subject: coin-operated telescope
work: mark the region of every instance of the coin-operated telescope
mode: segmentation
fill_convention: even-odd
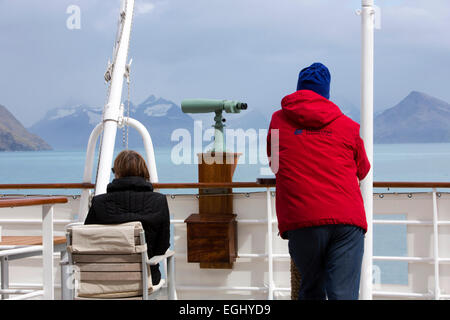
[[[195,236],[189,237],[187,244],[187,262],[192,263],[200,263],[200,268],[231,269],[238,255],[237,250],[238,237],[236,215],[233,209],[233,197],[229,196],[234,192],[232,188],[212,188],[207,189],[199,189],[198,204],[198,214],[192,214],[185,220],[187,232]],[[235,101],[202,99],[184,100],[181,105],[182,111],[186,113],[215,113],[215,122],[214,149],[205,153],[199,153],[198,172],[199,183],[231,183],[241,153],[227,152],[224,147],[225,143],[223,131],[225,119],[223,117],[223,112],[230,113],[239,113],[247,108],[247,104]],[[218,231],[211,237],[210,229],[215,227]],[[216,244],[218,240],[224,244],[218,248]]]
[[[224,144],[225,146],[223,128],[225,127],[224,122],[225,124],[226,120],[223,116],[223,110],[227,113],[239,113],[243,110],[247,110],[247,104],[242,102],[225,100],[203,99],[191,99],[182,101],[181,108],[184,113],[215,113],[215,118],[214,116],[215,123],[213,126],[215,129],[215,137],[214,148],[213,152],[224,152]]]

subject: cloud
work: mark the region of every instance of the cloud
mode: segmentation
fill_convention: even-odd
[[[153,3],[141,0],[140,1],[136,1],[135,6],[135,13],[138,14],[147,14],[151,12],[155,9],[155,4]]]
[[[134,61],[132,71],[132,101],[140,101],[153,93],[179,103],[184,98],[198,96],[247,100],[253,108],[263,109],[278,106],[282,96],[295,88],[299,69],[317,60],[325,63],[331,69],[333,80],[332,93],[359,105],[360,83],[360,19],[355,13],[362,1],[310,0],[136,0],[130,56]],[[89,104],[103,105],[106,93],[102,77],[110,57],[117,27],[120,0],[60,0],[56,1],[14,0],[0,0],[0,61],[6,61],[0,74],[0,103],[10,108],[20,120],[30,124],[49,109],[60,106],[72,96]],[[375,31],[376,108],[392,106],[412,90],[420,90],[449,101],[447,58],[450,53],[450,38],[445,36],[445,31],[450,29],[450,0],[375,0],[381,10],[381,30]],[[77,4],[81,9],[81,30],[66,29],[67,6]],[[31,74],[33,79],[24,86],[23,79],[29,79]]]

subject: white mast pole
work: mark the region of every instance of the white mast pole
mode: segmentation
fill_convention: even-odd
[[[360,298],[364,300],[372,300],[373,276],[372,277],[373,238],[373,111],[374,89],[374,33],[375,19],[374,0],[362,0],[362,9],[361,13],[362,19],[362,64],[361,79],[362,83],[361,92],[361,136],[364,142],[367,155],[372,167],[366,178],[361,183],[361,189],[364,202],[366,215],[368,226],[368,230],[365,236],[365,244],[361,275]]]
[[[111,167],[112,165],[116,135],[120,113],[120,108],[124,77],[126,71],[126,67],[134,7],[134,0],[122,0],[122,8],[120,14],[121,23],[119,25],[119,36],[115,44],[114,54],[112,68],[111,84],[110,93],[108,98],[108,102],[104,108],[103,125],[103,135],[100,152],[96,185],[95,191],[95,195],[106,193],[106,187],[110,180]]]

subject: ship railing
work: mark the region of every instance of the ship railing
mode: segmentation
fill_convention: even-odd
[[[69,202],[66,197],[39,197],[41,198],[32,197],[26,198],[4,197],[0,199],[0,208],[12,208],[32,206],[41,206],[42,208],[42,235],[41,245],[22,245],[27,242],[25,241],[20,245],[0,248],[1,272],[1,291],[2,297],[8,297],[10,293],[16,295],[15,299],[27,299],[42,295],[47,300],[54,300],[54,273],[53,258],[54,252],[53,221],[54,211],[53,206],[56,204],[61,204]],[[13,290],[9,289],[9,260],[20,259],[26,257],[43,254],[43,290]]]
[[[385,291],[373,290],[373,296],[387,298],[450,299],[450,294],[441,292],[441,284],[440,265],[450,263],[450,258],[439,256],[439,228],[445,226],[450,226],[450,220],[439,220],[438,200],[441,196],[440,189],[450,189],[450,183],[442,182],[374,182],[374,188],[386,188],[388,192],[374,192],[374,197],[378,197],[378,200],[382,199],[394,189],[432,189],[432,220],[401,220],[377,219],[373,220],[373,225],[391,225],[424,226],[432,227],[433,243],[431,256],[373,256],[371,261],[398,261],[412,263],[425,263],[434,265],[434,289],[428,293],[395,291]],[[265,190],[267,219],[238,219],[239,224],[266,224],[269,238],[266,253],[239,253],[239,258],[262,258],[267,259],[268,282],[267,286],[243,287],[231,286],[217,287],[213,290],[238,290],[267,292],[267,299],[273,299],[276,292],[289,292],[291,287],[276,287],[274,279],[273,261],[279,259],[290,259],[289,254],[274,253],[272,245],[274,227],[277,223],[274,206],[275,190],[275,180],[267,180],[256,182],[210,183],[158,183],[153,185],[156,190],[173,189],[180,190],[184,189],[233,188],[244,188]],[[42,184],[0,185],[0,189],[16,190],[31,189],[90,189],[95,188],[93,184],[80,183],[82,184]],[[179,286],[177,290],[211,290],[211,287],[200,286]],[[66,224],[75,222],[71,220],[55,220],[54,223]],[[404,194],[411,199],[416,192],[406,192],[400,193],[394,192],[394,194]],[[172,219],[170,223],[177,224],[185,223],[183,219]],[[35,223],[38,221],[16,221],[26,223]],[[6,221],[0,219],[0,223]],[[8,218],[8,222],[13,221]]]
[[[450,299],[450,292],[444,295],[441,291],[441,277],[440,266],[445,263],[446,264],[450,263],[450,258],[444,258],[440,256],[439,243],[439,227],[450,226],[450,220],[440,220],[438,202],[438,198],[441,198],[441,193],[437,189],[450,188],[450,183],[442,182],[382,182],[378,183],[374,183],[374,187],[391,189],[392,188],[412,189],[417,188],[421,189],[425,188],[432,189],[432,220],[415,220],[411,219],[405,220],[386,220],[384,219],[374,220],[373,223],[379,225],[394,225],[417,226],[432,226],[432,255],[428,257],[418,256],[373,256],[372,261],[401,261],[411,263],[428,263],[434,266],[433,279],[434,277],[434,289],[426,293],[411,292],[379,291],[375,290],[371,293],[375,296],[397,298],[401,297],[408,298],[422,298],[439,300],[442,299]],[[413,193],[408,192],[407,197],[413,199]],[[384,199],[384,194],[379,192],[378,197]]]

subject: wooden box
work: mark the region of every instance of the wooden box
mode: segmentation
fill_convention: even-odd
[[[232,182],[232,178],[236,168],[241,153],[213,153],[208,153],[198,154],[198,159],[199,163],[198,168],[198,174],[199,182],[203,183],[228,183]],[[199,213],[202,214],[220,215],[233,213],[233,197],[229,195],[233,193],[232,188],[216,188],[212,189],[199,189]]]
[[[200,268],[220,268],[231,269],[237,257],[237,223],[235,214],[209,215],[192,214],[184,221],[187,225],[188,262],[200,263]]]

